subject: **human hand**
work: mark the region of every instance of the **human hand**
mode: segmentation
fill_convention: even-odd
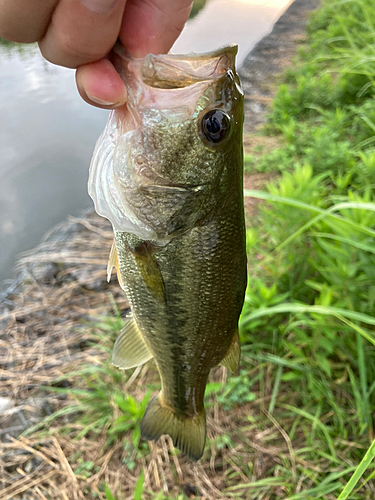
[[[123,82],[110,61],[106,57],[118,39],[133,57],[142,57],[149,53],[165,53],[169,51],[182,30],[191,10],[192,0],[32,0],[0,0],[0,36],[9,40],[22,43],[38,42],[42,54],[46,59],[55,64],[76,69],[76,80],[79,93],[86,102],[106,110],[126,103],[126,90]]]

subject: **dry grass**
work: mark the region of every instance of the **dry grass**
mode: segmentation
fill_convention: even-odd
[[[164,437],[157,443],[146,447],[133,466],[129,466],[129,452],[123,444],[131,439],[130,433],[106,448],[106,428],[98,435],[75,439],[82,426],[73,423],[68,434],[64,434],[64,426],[69,420],[67,416],[59,418],[28,438],[20,436],[20,432],[56,411],[75,403],[71,395],[47,392],[43,387],[53,385],[78,387],[84,385],[81,378],[71,374],[85,366],[105,366],[109,352],[92,343],[95,336],[89,322],[110,312],[114,300],[121,311],[127,310],[127,304],[115,278],[107,285],[105,269],[113,234],[108,222],[91,213],[87,218],[70,220],[68,229],[75,235],[61,241],[54,232],[36,252],[25,255],[18,263],[23,275],[19,290],[7,295],[1,315],[0,358],[1,396],[11,397],[14,406],[0,414],[0,496],[2,500],[21,498],[50,499],[104,499],[103,484],[107,484],[115,496],[123,500],[131,498],[141,469],[145,471],[144,498],[154,498],[154,492],[177,495],[196,496],[208,499],[244,497],[250,498],[257,480],[267,478],[262,499],[283,498],[282,485],[277,483],[277,467],[286,462],[290,464],[290,470],[295,474],[295,451],[300,445],[298,441],[291,442],[279,423],[277,414],[267,416],[266,405],[272,394],[271,375],[269,387],[254,387],[257,397],[256,401],[224,411],[212,394],[208,407],[208,444],[204,458],[196,465],[172,449],[170,438]],[[122,387],[138,401],[142,400],[148,386],[158,380],[152,362],[142,368],[124,377]],[[89,475],[76,473],[78,463],[93,462]],[[225,381],[225,370],[221,368],[213,372],[212,381]],[[270,477],[275,483],[266,483]],[[289,403],[293,396],[288,394]]]
[[[105,314],[110,307],[110,293],[121,307],[127,307],[126,300],[116,283],[106,284],[105,268],[112,239],[112,231],[107,221],[91,214],[87,219],[71,219],[67,224],[69,230],[54,233],[35,250],[24,255],[17,263],[21,278],[14,291],[8,292],[2,303],[0,315],[0,324],[2,328],[0,335],[0,360],[1,392],[11,396],[16,402],[27,399],[31,390],[41,384],[59,376],[68,370],[71,363],[80,363],[86,356],[80,345],[85,342],[86,330],[81,324],[93,314]],[[67,233],[71,234],[74,230],[74,237],[66,237]]]

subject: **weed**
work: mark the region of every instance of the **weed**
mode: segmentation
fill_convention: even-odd
[[[74,469],[74,473],[77,475],[88,478],[89,477],[93,474],[97,472],[98,472],[99,468],[95,466],[94,462],[92,461],[85,462],[82,458],[78,458],[77,462],[78,466]]]
[[[313,421],[313,413],[332,415],[323,427],[320,422],[314,433],[315,437],[324,441],[327,452],[335,459],[337,452],[334,442],[338,438],[360,441],[362,435],[372,435],[372,413],[375,407],[373,391],[369,383],[375,376],[374,349],[375,337],[373,333],[375,310],[375,262],[374,247],[375,207],[371,190],[366,188],[362,194],[349,189],[345,197],[340,195],[338,204],[333,205],[335,191],[325,175],[314,175],[310,165],[297,166],[292,173],[286,172],[278,182],[268,187],[269,192],[260,195],[269,202],[262,208],[259,216],[262,226],[262,232],[257,228],[257,239],[252,246],[249,255],[251,279],[248,288],[243,312],[241,337],[245,343],[243,350],[247,357],[274,363],[279,367],[277,386],[288,382],[291,391],[298,390],[300,401],[297,407],[287,406],[288,410]],[[261,332],[262,342],[254,341],[257,332]],[[271,409],[277,404],[277,396],[273,395]]]
[[[366,456],[353,449],[350,460],[357,465],[322,479],[305,472],[314,482],[316,486],[287,498],[323,498],[330,493],[342,491],[339,498],[363,498],[360,486],[353,490],[373,458],[373,413],[375,406],[373,381],[375,376],[374,344],[375,286],[374,232],[375,222],[374,214],[375,158],[373,153],[375,125],[374,99],[375,89],[374,41],[375,25],[375,12],[370,0],[327,0],[311,19],[309,45],[301,51],[299,62],[287,73],[274,101],[267,129],[267,133],[282,134],[285,145],[271,154],[284,158],[282,179],[268,188],[268,193],[252,194],[269,201],[258,216],[259,225],[251,229],[257,237],[249,248],[250,279],[242,320],[242,335],[245,355],[251,359],[273,364],[276,368],[275,387],[271,397],[270,410],[281,404],[276,397],[281,387],[287,382],[291,391],[298,391],[300,401],[295,405],[283,406],[286,410],[295,414],[306,429],[306,440],[310,457],[317,454],[316,439],[332,463],[338,463],[339,444],[344,440],[369,446]],[[369,472],[362,485],[371,480],[373,473]],[[288,435],[293,436],[297,423]],[[331,416],[322,422],[323,414]],[[257,162],[267,161],[267,155]],[[261,340],[255,335],[261,331]]]
[[[257,397],[256,393],[251,391],[252,386],[258,381],[258,377],[250,378],[247,370],[243,369],[237,376],[231,376],[224,385],[220,383],[214,383],[212,382],[207,384],[206,393],[206,398],[213,393],[215,394],[215,400],[222,405],[224,409],[228,410],[233,407],[254,401]]]

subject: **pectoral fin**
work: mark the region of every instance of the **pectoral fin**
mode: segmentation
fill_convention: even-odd
[[[121,369],[127,369],[142,365],[152,358],[153,356],[145,342],[139,329],[133,317],[127,321],[127,322],[116,341],[115,344],[112,357],[112,361],[113,365]]]
[[[238,327],[235,332],[230,346],[228,350],[226,355],[220,363],[221,366],[224,366],[233,374],[237,373],[239,365],[240,359],[240,342],[239,338]]]
[[[120,272],[119,265],[118,256],[115,241],[115,239],[112,244],[107,267],[107,282],[110,282],[112,270],[114,266],[116,268],[117,276],[119,283],[121,288],[123,288],[123,284]]]
[[[154,248],[149,243],[145,242],[139,245],[134,249],[129,249],[133,255],[142,278],[151,294],[160,302],[165,302],[165,285],[159,268],[154,256]]]

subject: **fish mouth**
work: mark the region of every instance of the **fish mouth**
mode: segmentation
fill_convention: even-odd
[[[229,69],[233,71],[235,64],[235,57],[237,53],[238,46],[232,45],[207,54],[193,54],[181,57],[172,54],[155,56],[151,54],[144,58],[141,71],[143,82],[150,87],[164,89],[176,89],[188,87],[200,82],[214,81],[226,74]]]
[[[239,47],[235,44],[230,44],[213,51],[202,54],[197,54],[193,53],[185,55],[165,54],[158,55],[150,54],[141,59],[132,59],[119,41],[112,50],[115,55],[115,62],[116,68],[121,74],[121,70],[116,63],[116,56],[120,57],[122,61],[127,63],[129,71],[139,77],[146,86],[153,88],[169,90],[184,88],[200,82],[204,82],[216,80],[224,75],[228,70],[235,71],[235,60]]]
[[[158,150],[158,135],[148,135],[149,131],[166,128],[172,131],[184,130],[194,135],[194,141],[202,148],[197,124],[201,110],[217,106],[230,109],[233,101],[231,87],[233,83],[240,86],[235,70],[235,59],[238,49],[236,45],[230,45],[205,54],[173,55],[148,55],[141,59],[134,59],[117,43],[109,57],[126,86],[128,97],[126,103],[111,112],[106,128],[96,146],[90,168],[89,183],[89,193],[94,202],[97,213],[109,219],[115,230],[132,233],[145,240],[163,240],[171,234],[171,229],[152,222],[137,210],[143,200],[149,206],[159,205],[160,214],[156,213],[154,218],[160,215],[164,225],[172,221],[180,220],[181,210],[187,210],[186,227],[193,224],[194,202],[203,208],[209,196],[207,186],[212,184],[212,179],[208,183],[198,175],[177,176],[175,169],[159,169],[159,155],[148,155],[148,148]]]
[[[235,61],[238,50],[237,44],[230,44],[213,51],[201,54],[191,53],[186,55],[164,54],[157,55],[149,54],[143,58],[133,59],[119,41],[111,51],[109,58],[126,85],[128,97],[127,104],[115,110],[120,119],[119,124],[122,134],[142,127],[143,112],[147,110],[163,110],[172,120],[181,121],[194,115],[198,99],[211,87],[220,89],[228,83],[228,75],[230,80],[234,80],[239,90],[241,86],[235,68]]]

